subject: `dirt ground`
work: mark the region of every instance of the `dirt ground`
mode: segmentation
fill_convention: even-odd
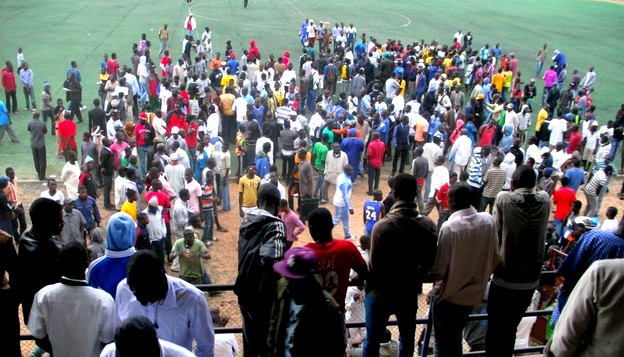
[[[215,232],[218,241],[210,247],[212,258],[205,263],[214,284],[233,284],[237,274],[237,263],[238,259],[237,244],[240,219],[238,215],[238,191],[236,183],[232,183],[230,190],[231,194],[232,209],[228,212],[218,212],[219,219],[224,228],[228,229],[228,233]],[[365,194],[367,187],[367,181],[366,177],[359,178],[354,185],[352,200],[355,214],[350,217],[350,229],[352,235],[358,237],[363,234],[364,226],[362,219],[362,213],[364,202],[370,197]],[[228,315],[231,319],[228,327],[241,326],[236,296],[230,291],[209,298],[210,305],[219,307],[224,315]],[[614,206],[621,210],[617,217],[622,217],[623,205],[616,195],[620,190],[622,182],[622,177],[618,177],[611,180],[610,191],[604,199],[599,217],[603,218],[607,207]],[[21,197],[25,207],[38,197],[39,193],[47,189],[40,181],[20,182]],[[299,241],[295,242],[294,246],[301,246],[312,241],[308,229],[299,236]],[[383,192],[385,197],[389,191],[386,181],[390,172],[382,172],[380,183],[380,188]],[[98,203],[102,217],[102,225],[104,228],[112,212],[103,210],[101,198]],[[342,225],[334,227],[334,238],[339,239],[344,238]],[[21,346],[25,355],[33,348],[34,343],[26,340]],[[324,206],[333,213],[334,209],[331,201],[334,191],[330,186],[330,202]],[[585,199],[580,188],[577,198],[585,204]],[[437,222],[437,213],[434,209],[430,216],[433,220]],[[419,317],[427,311],[419,308]],[[28,333],[27,327],[23,326],[22,333]],[[168,268],[169,273],[174,276],[178,276]],[[63,189],[63,185],[59,183],[59,189]],[[419,302],[424,305],[424,301]]]

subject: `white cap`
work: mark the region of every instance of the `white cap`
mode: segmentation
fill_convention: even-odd
[[[179,155],[175,152],[170,155],[170,161],[178,161],[179,159]]]
[[[179,132],[179,128],[177,126],[173,126],[175,127],[172,127],[171,132],[173,134],[178,134]]]

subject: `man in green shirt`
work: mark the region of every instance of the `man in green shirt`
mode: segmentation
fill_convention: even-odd
[[[321,142],[318,142],[314,145],[312,153],[312,161],[314,170],[318,172],[318,179],[317,179],[314,191],[314,197],[318,197],[318,195],[323,183],[326,156],[329,150],[329,136],[326,132],[322,134]]]
[[[195,233],[193,228],[189,227],[184,229],[184,237],[175,242],[169,257],[171,261],[177,256],[179,257],[180,270],[179,277],[184,280],[192,284],[201,284],[204,271],[201,259],[210,259],[211,255],[203,242],[195,239]]]

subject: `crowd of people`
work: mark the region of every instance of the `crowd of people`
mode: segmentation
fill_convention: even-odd
[[[0,181],[2,308],[9,330],[0,336],[10,355],[19,355],[18,303],[40,351],[62,355],[127,356],[136,352],[135,340],[145,341],[145,353],[169,355],[230,356],[239,350],[231,336],[214,334],[214,326],[223,323],[196,285],[212,283],[204,261],[211,258],[209,247],[219,241],[214,232],[227,232],[218,217],[236,206],[229,189],[238,185],[239,257],[235,289],[243,321],[244,356],[344,356],[376,356],[385,349],[395,356],[414,355],[418,297],[424,283],[434,282],[430,301],[437,353],[442,356],[460,356],[468,316],[487,293],[488,330],[479,336],[488,356],[512,356],[517,327],[533,298],[543,270],[554,270],[564,279],[551,324],[557,324],[547,350],[555,356],[569,351],[616,354],[618,297],[611,293],[623,275],[621,260],[590,266],[596,260],[624,258],[623,224],[616,207],[608,207],[602,223],[598,217],[615,171],[614,161],[624,135],[624,105],[606,125],[600,126],[591,97],[597,78],[592,66],[582,78],[577,70],[568,78],[566,53],[557,49],[549,66],[547,44],[538,51],[536,77],[524,82],[515,53],[487,44],[477,50],[472,33],[455,32],[451,43],[384,41],[357,32],[356,26],[305,19],[300,29],[301,56],[263,54],[253,38],[238,57],[228,39],[223,52],[213,51],[211,28],[197,34],[197,20],[190,14],[184,21],[183,51],[171,50],[168,24],[158,31],[158,56],[144,33],[132,48],[131,63],[122,66],[116,53],[104,54],[99,74],[98,95],[87,115],[87,128],[77,141],[77,124],[83,122],[82,75],[72,60],[63,87],[68,96],[53,103],[49,82],[43,85],[41,112],[35,109],[32,72],[19,49],[17,71],[32,118],[28,127],[35,171],[48,188],[27,208],[22,202],[15,170],[9,167]],[[0,101],[0,141],[6,130],[14,142],[19,140],[11,128],[10,114],[17,112],[14,66],[8,60],[1,74],[7,101]],[[56,141],[56,155],[65,162],[59,177],[64,191],[46,171],[47,118]],[[365,193],[362,234],[351,232],[354,189]],[[364,305],[366,330],[345,330],[345,318]],[[388,337],[386,326],[390,314],[398,318],[399,343]],[[597,296],[587,289],[594,283],[605,303],[596,310],[585,307]],[[592,324],[600,326],[571,342],[567,337]],[[295,243],[307,227],[314,242],[303,245]],[[389,173],[385,198],[380,185],[382,171]],[[342,239],[333,239],[332,228],[342,223]],[[585,209],[577,196],[579,188],[585,193]],[[103,223],[101,208],[114,214]],[[552,251],[561,252],[568,258],[551,259]],[[326,208],[331,187],[333,212]],[[28,208],[32,224],[28,229],[25,213]],[[536,80],[545,82],[540,97]],[[169,266],[180,278],[165,274]],[[437,222],[428,216],[436,209]]]

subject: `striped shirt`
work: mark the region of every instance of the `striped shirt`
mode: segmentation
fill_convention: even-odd
[[[598,195],[597,188],[598,190],[598,186],[603,186],[607,184],[607,178],[606,174],[603,169],[595,173],[592,178],[589,182],[585,187],[585,192],[594,195]]]
[[[483,197],[494,198],[502,189],[506,180],[506,170],[502,168],[498,167],[493,167],[486,172],[484,178],[485,185],[483,193]]]

